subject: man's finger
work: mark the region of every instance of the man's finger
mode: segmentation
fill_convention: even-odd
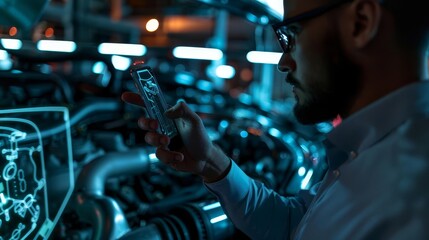
[[[183,161],[183,154],[182,154],[178,152],[171,151],[163,147],[158,147],[156,151],[156,155],[159,160],[166,164],[177,164]]]
[[[156,131],[158,129],[158,125],[159,125],[157,120],[145,118],[146,117],[143,117],[138,120],[138,125],[141,129],[149,131]]]
[[[144,103],[140,95],[136,93],[132,92],[125,92],[121,95],[121,99],[125,102],[126,102],[130,104],[136,105],[140,107],[144,107]]]
[[[191,110],[187,104],[183,101],[178,101],[175,105],[166,111],[165,114],[166,116],[173,119],[182,118],[186,120],[191,120],[191,121],[199,118],[197,114]]]
[[[168,146],[169,142],[170,144],[170,138],[169,140],[168,136],[154,132],[148,132],[145,136],[145,141],[149,144],[156,147],[161,146]]]

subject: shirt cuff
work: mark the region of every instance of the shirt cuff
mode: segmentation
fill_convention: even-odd
[[[232,159],[231,161],[231,168],[229,172],[226,177],[216,182],[212,183],[205,183],[205,185],[208,189],[208,190],[214,194],[219,198],[228,198],[228,200],[233,202],[242,200],[247,194],[249,190],[251,183],[251,178],[246,175]]]

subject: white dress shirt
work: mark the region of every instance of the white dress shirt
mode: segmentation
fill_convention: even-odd
[[[429,82],[421,81],[404,87],[375,102],[346,119],[327,135],[328,170],[323,180],[308,191],[302,191],[294,198],[283,197],[250,178],[234,163],[228,175],[220,181],[206,185],[218,198],[226,214],[237,227],[253,239],[414,239],[429,239]]]

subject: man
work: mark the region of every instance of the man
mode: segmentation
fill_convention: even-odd
[[[328,170],[323,180],[309,191],[302,191],[296,198],[284,198],[248,177],[215,146],[209,140],[199,117],[182,102],[167,111],[166,115],[177,121],[184,148],[177,151],[168,150],[169,138],[156,133],[157,121],[143,118],[138,121],[141,128],[150,131],[145,135],[146,142],[157,147],[157,157],[178,170],[191,172],[200,175],[209,189],[218,197],[226,213],[237,227],[254,239],[429,239],[429,146],[429,92],[429,83],[422,80],[428,79],[426,54],[429,38],[429,16],[426,12],[429,2],[413,0],[342,0],[284,0],[285,17],[283,22],[273,25],[284,52],[279,64],[279,69],[287,74],[287,82],[293,85],[297,102],[293,112],[302,123],[310,124],[334,119],[338,114],[344,121],[327,136]],[[135,104],[141,103],[137,95],[125,93],[122,99]]]

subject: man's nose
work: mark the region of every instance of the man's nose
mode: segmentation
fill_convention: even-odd
[[[296,69],[296,65],[295,61],[294,61],[289,53],[283,53],[278,64],[278,70],[282,72],[290,72],[295,70]]]

